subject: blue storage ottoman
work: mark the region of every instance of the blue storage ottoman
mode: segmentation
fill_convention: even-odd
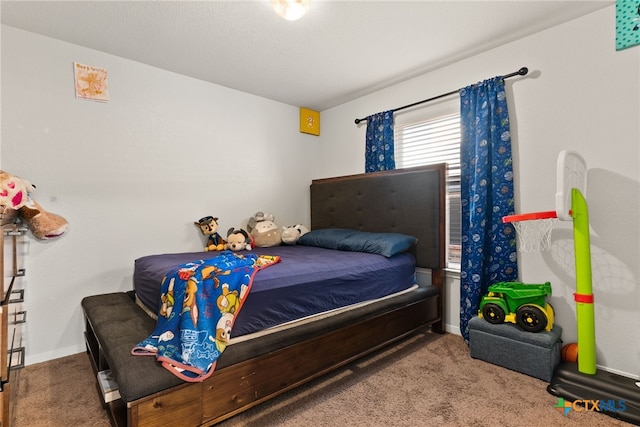
[[[492,324],[478,317],[473,317],[469,323],[469,344],[471,357],[482,360],[550,382],[554,371],[560,362],[562,345],[561,336],[562,328],[557,324],[548,332],[544,331],[536,333],[524,331],[518,326],[512,323]]]

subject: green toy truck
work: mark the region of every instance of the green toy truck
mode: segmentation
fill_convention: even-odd
[[[542,284],[527,284],[519,282],[500,282],[489,286],[488,293],[481,299],[478,315],[490,323],[497,324],[508,322],[517,324],[526,331],[532,332],[549,331],[553,328],[554,318],[553,307],[546,302],[546,297],[552,294],[551,286],[549,282]]]

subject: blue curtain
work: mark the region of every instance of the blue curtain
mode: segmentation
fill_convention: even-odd
[[[372,115],[367,117],[366,141],[365,154],[365,172],[370,172],[395,169],[394,150],[393,111],[387,111]]]
[[[508,112],[503,78],[497,77],[460,90],[461,102],[461,192],[462,218],[461,295],[460,329],[464,339],[468,342],[468,322],[472,317],[477,316],[480,299],[487,291],[489,285],[502,281],[516,281],[518,277],[517,255],[515,233],[511,225],[502,223],[502,216],[514,214],[514,200],[511,143]]]

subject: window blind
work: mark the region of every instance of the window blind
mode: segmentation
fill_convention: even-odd
[[[460,268],[461,240],[460,171],[460,116],[458,108],[454,108],[455,112],[429,114],[428,110],[422,115],[395,120],[395,153],[396,167],[401,168],[440,163],[447,163],[448,167],[447,176],[447,219],[448,224],[447,249],[447,263],[450,268]]]

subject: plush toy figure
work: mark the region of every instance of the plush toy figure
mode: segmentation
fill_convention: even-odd
[[[275,217],[273,213],[265,213],[261,211],[258,211],[253,217],[249,219],[249,223],[248,225],[249,227],[253,227],[258,223],[256,222],[267,221],[275,221]]]
[[[220,251],[225,249],[226,241],[217,233],[218,227],[218,217],[207,216],[202,218],[193,224],[199,227],[202,233],[208,238],[207,243],[204,249],[206,251]]]
[[[233,227],[228,230],[227,234],[227,238],[226,249],[233,251],[250,250],[252,249],[252,244],[251,237],[245,230],[241,229],[234,229]]]
[[[29,198],[28,193],[33,191],[34,187],[28,182],[16,176],[7,173],[3,171],[0,171],[0,206],[7,208],[18,210],[27,203]]]
[[[41,206],[32,199],[29,199],[28,203],[18,210],[19,214],[23,221],[31,231],[34,237],[41,240],[53,239],[59,237],[67,231],[68,227],[68,223],[66,219],[59,215],[45,211]]]
[[[68,223],[66,219],[59,215],[48,212],[45,210],[28,195],[36,189],[31,183],[16,176],[0,171],[0,206],[6,209],[15,209],[18,213],[18,217],[25,223],[32,233],[34,237],[41,240],[52,239],[60,236],[66,232],[68,228]]]
[[[281,238],[283,243],[287,245],[295,245],[301,236],[305,234],[309,231],[308,228],[301,224],[297,224],[293,226],[283,227],[282,234]]]
[[[273,214],[268,214],[266,215],[262,212],[257,212],[249,221],[247,225],[250,235],[253,239],[255,247],[268,247],[277,246],[281,244],[282,229],[275,224]]]

